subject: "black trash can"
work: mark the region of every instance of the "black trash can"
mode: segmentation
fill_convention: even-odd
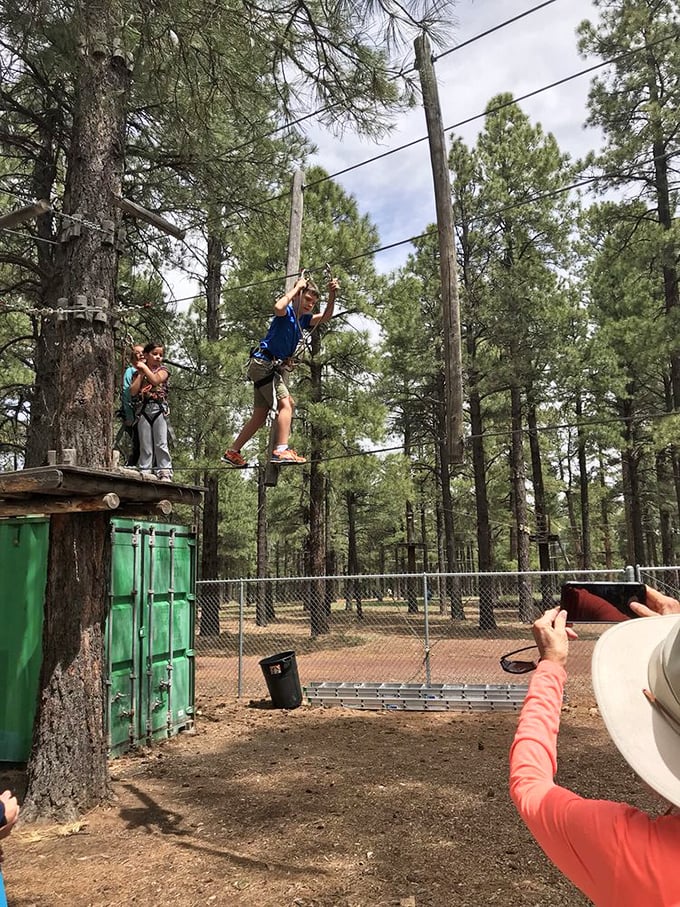
[[[295,651],[286,651],[262,659],[259,663],[262,669],[271,699],[275,708],[293,709],[299,707],[302,703],[302,691],[298,674]]]

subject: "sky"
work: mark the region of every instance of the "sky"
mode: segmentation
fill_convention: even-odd
[[[434,64],[445,130],[456,123],[482,113],[491,97],[503,91],[518,97],[566,77],[600,61],[581,57],[577,49],[576,28],[583,19],[598,20],[592,0],[560,0],[443,57]],[[436,220],[428,142],[424,141],[410,148],[336,178],[343,189],[355,197],[361,214],[368,215],[379,230],[381,247],[419,234]],[[562,151],[576,158],[600,146],[601,136],[595,129],[585,128],[587,95],[592,76],[588,74],[519,104],[529,117],[555,136]],[[318,148],[310,163],[319,164],[330,174],[427,135],[424,111],[420,105],[397,116],[394,130],[381,142],[369,141],[350,133],[341,137],[313,126],[308,128],[308,135]],[[540,0],[459,0],[456,9],[457,24],[445,47],[433,48],[435,55],[456,46],[540,4]],[[376,269],[384,273],[403,264],[413,247],[409,244],[376,255]],[[448,148],[452,135],[461,136],[468,146],[473,144],[484,122],[482,118],[446,134]]]

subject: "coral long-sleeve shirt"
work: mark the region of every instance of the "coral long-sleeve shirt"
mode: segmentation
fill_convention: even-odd
[[[557,767],[557,740],[566,671],[554,662],[542,661],[533,675],[510,753],[510,793],[518,811],[536,840],[551,861],[598,907],[680,907],[680,814],[654,818],[625,804],[606,801],[585,799],[553,783]]]

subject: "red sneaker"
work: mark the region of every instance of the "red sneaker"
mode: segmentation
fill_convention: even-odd
[[[296,453],[296,451],[290,448],[286,448],[285,450],[279,451],[274,451],[272,455],[271,462],[275,464],[303,464],[307,462],[306,458]]]
[[[231,466],[238,468],[242,468],[247,467],[248,464],[244,457],[238,452],[229,448],[221,458],[221,461]]]

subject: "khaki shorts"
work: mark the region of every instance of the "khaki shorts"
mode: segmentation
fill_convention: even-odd
[[[288,374],[285,370],[276,370],[271,362],[252,357],[250,360],[247,373],[248,377],[254,384],[273,374],[272,380],[265,383],[258,387],[254,386],[254,408],[262,408],[273,409],[275,400],[277,401],[291,395],[284,381],[284,376]]]

